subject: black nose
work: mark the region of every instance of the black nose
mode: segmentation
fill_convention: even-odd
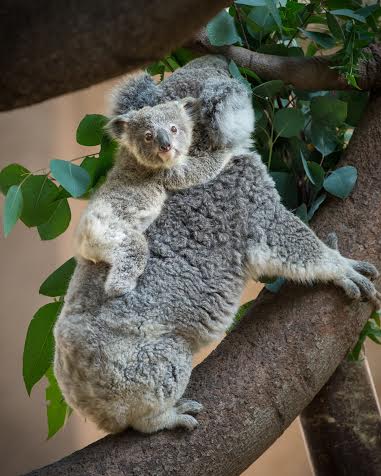
[[[166,144],[161,144],[160,146],[160,150],[164,152],[166,152],[170,150],[171,148],[171,144],[169,143],[164,143]]]

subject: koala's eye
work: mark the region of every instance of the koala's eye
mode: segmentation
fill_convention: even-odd
[[[153,138],[153,134],[149,131],[148,130],[145,134],[145,139],[147,142],[152,141]]]
[[[171,131],[174,133],[178,132],[177,131],[177,127],[174,125],[171,126]]]

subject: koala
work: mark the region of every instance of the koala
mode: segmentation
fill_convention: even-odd
[[[195,415],[202,409],[201,403],[183,397],[191,374],[193,354],[203,346],[224,335],[238,309],[240,296],[248,279],[264,276],[282,276],[291,281],[307,284],[322,282],[337,285],[352,299],[366,298],[379,308],[381,295],[370,280],[379,275],[373,264],[348,258],[341,255],[334,240],[328,245],[322,241],[303,222],[284,207],[272,179],[258,154],[252,150],[232,155],[214,179],[196,186],[171,192],[164,203],[161,212],[145,233],[150,252],[143,272],[134,288],[121,296],[110,298],[104,290],[110,266],[103,262],[79,261],[71,280],[62,310],[54,327],[55,345],[54,371],[67,403],[106,432],[116,433],[130,427],[148,433],[180,427],[191,430],[198,425]]]
[[[144,232],[160,213],[168,192],[201,184],[215,177],[230,157],[237,151],[237,147],[210,148],[207,156],[201,146],[204,133],[194,126],[200,105],[197,99],[187,98],[179,101],[172,101],[154,106],[146,106],[139,110],[114,117],[108,125],[108,129],[120,145],[116,162],[105,182],[94,195],[82,216],[76,231],[74,243],[76,256],[96,263],[102,261],[111,265],[108,277],[105,284],[106,293],[110,296],[120,295],[135,287],[137,279],[144,270],[149,251]]]
[[[214,178],[233,155],[251,150],[254,127],[254,116],[251,94],[243,84],[229,76],[226,59],[211,56],[205,59],[193,61],[184,71],[180,70],[173,75],[178,81],[166,81],[166,88],[157,86],[145,73],[126,78],[113,92],[111,120],[106,128],[119,144],[117,159],[105,182],[95,194],[81,218],[75,234],[74,248],[77,259],[85,259],[96,263],[102,261],[111,265],[105,288],[108,296],[118,296],[135,287],[137,279],[143,273],[149,252],[144,232],[158,216],[168,194],[173,191],[198,185]],[[194,84],[190,91],[194,97],[185,96],[187,83]],[[174,85],[182,83],[182,87],[174,94]],[[196,88],[194,69],[198,71]]]

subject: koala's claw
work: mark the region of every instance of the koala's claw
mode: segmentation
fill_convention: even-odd
[[[175,407],[176,411],[181,414],[186,413],[194,414],[198,414],[203,409],[203,405],[197,402],[197,401],[185,399],[180,399],[177,403]]]
[[[193,416],[186,414],[181,414],[177,416],[176,421],[176,426],[178,427],[182,427],[186,429],[191,431],[198,427],[198,422]]]
[[[362,297],[371,302],[378,310],[381,306],[381,293],[376,289],[374,285],[367,277],[360,273],[360,271],[373,277],[378,276],[378,272],[374,266],[369,264],[370,263],[349,260],[352,269],[343,277],[337,280],[336,284],[342,288],[350,298],[358,300]]]

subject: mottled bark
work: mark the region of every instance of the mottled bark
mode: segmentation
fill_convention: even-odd
[[[286,57],[259,53],[237,46],[229,46],[215,47],[210,45],[204,28],[185,45],[190,49],[204,53],[219,53],[224,55],[228,58],[234,60],[236,64],[249,68],[259,75],[261,79],[267,81],[275,79],[282,80],[287,84],[291,84],[297,89],[314,91],[315,90],[342,90],[351,89],[351,87],[343,76],[339,75],[337,71],[330,67],[333,66],[332,57],[328,56],[300,57]],[[373,54],[373,58],[359,63],[359,72],[358,83],[361,89],[366,90],[381,88],[381,44],[373,44],[369,49]]]
[[[356,362],[343,361],[329,381],[301,414],[301,421],[313,468],[316,476],[379,476],[381,472],[381,426],[380,411],[372,380],[366,360]]]
[[[31,473],[35,475],[154,475],[229,476],[238,475],[251,464],[275,441],[324,385],[357,339],[359,333],[369,316],[371,309],[369,303],[351,302],[338,290],[331,286],[306,287],[287,285],[276,296],[263,292],[240,324],[201,365],[195,369],[186,393],[204,404],[205,410],[199,417],[200,427],[192,433],[181,431],[162,432],[149,436],[130,431],[120,435],[107,437],[51,465]],[[314,228],[322,238],[330,231],[337,231],[343,254],[370,261],[381,266],[381,242],[379,238],[381,199],[380,179],[381,175],[381,96],[374,96],[362,122],[356,130],[349,146],[345,162],[357,165],[359,176],[358,183],[351,197],[344,201],[333,199],[322,209],[314,223]]]
[[[29,105],[65,93],[89,86],[148,64],[159,59],[181,44],[224,7],[232,2],[228,0],[142,0],[138,1],[130,0],[68,0],[61,2],[46,0],[2,0],[0,7],[0,29],[1,33],[0,52],[0,111]]]

